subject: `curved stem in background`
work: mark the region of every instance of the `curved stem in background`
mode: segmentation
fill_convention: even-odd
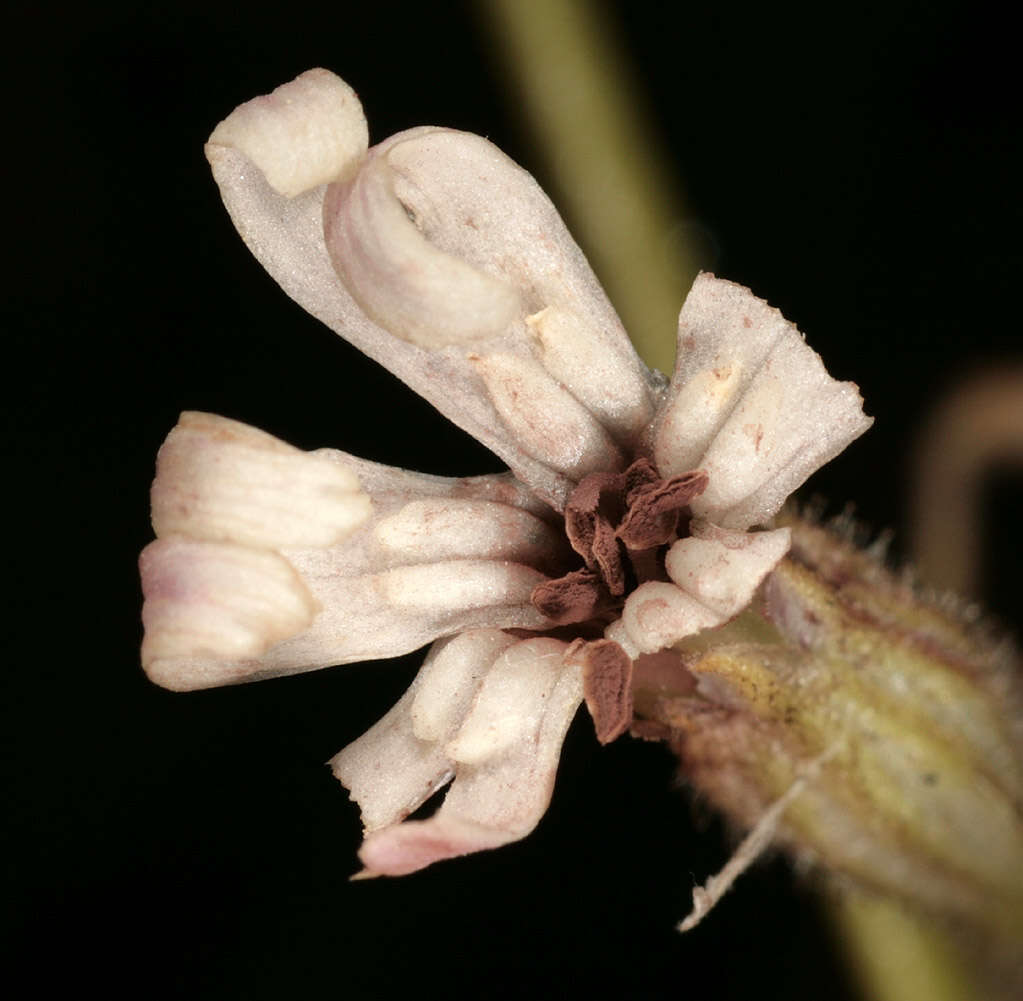
[[[555,198],[618,311],[639,353],[649,365],[671,375],[679,309],[700,267],[707,265],[684,239],[685,213],[678,174],[670,167],[642,110],[644,106],[623,50],[600,4],[576,0],[487,0],[482,5],[495,52],[524,117],[536,138],[557,192]]]
[[[982,497],[985,478],[999,465],[1023,464],[1023,365],[977,373],[955,388],[939,404],[925,426],[916,446],[911,517],[911,546],[914,560],[924,581],[973,597],[980,596],[983,571],[982,552],[984,543]]]

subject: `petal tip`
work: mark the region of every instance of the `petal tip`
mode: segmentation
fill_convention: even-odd
[[[290,198],[340,177],[365,154],[368,147],[368,127],[359,101],[353,89],[333,73],[323,69],[313,69],[278,87],[271,94],[256,98],[239,106],[214,129],[205,148],[208,160],[215,168],[224,146],[241,152],[261,171],[272,188],[280,194]]]

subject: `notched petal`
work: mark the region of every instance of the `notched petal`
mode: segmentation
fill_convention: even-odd
[[[837,382],[828,375],[819,356],[808,347],[799,331],[776,310],[742,287],[705,273],[697,277],[680,315],[677,362],[668,397],[654,427],[654,455],[659,470],[665,477],[699,467],[709,475],[707,489],[691,505],[695,514],[727,527],[743,529],[770,520],[787,498],[814,471],[845,448],[873,422],[862,413],[862,401],[854,384]]]
[[[325,324],[385,367],[494,452],[547,503],[560,510],[579,470],[589,472],[611,438],[617,447],[632,448],[648,422],[662,388],[634,353],[617,316],[551,203],[529,175],[481,137],[435,128],[414,129],[362,153],[364,143],[333,138],[331,121],[355,114],[347,87],[324,71],[315,71],[238,110],[215,133],[206,151],[227,209],[248,247],[286,292]],[[467,356],[467,345],[482,355],[504,354],[541,369],[563,399],[556,409],[574,422],[552,445],[535,436],[503,395],[500,403]],[[544,317],[530,327],[526,317]]]
[[[498,630],[477,630],[435,643],[408,691],[381,720],[329,761],[334,774],[359,805],[367,833],[401,822],[453,776],[455,768],[443,744],[456,731],[468,711],[493,660],[517,640]]]
[[[563,659],[567,645],[551,639],[526,640],[508,648],[495,663],[463,728],[466,734],[462,749],[475,763],[458,762],[454,781],[436,815],[424,821],[408,821],[369,833],[359,853],[368,875],[405,875],[439,861],[476,851],[498,847],[526,836],[539,822],[549,803],[563,739],[582,699],[581,669]],[[509,740],[505,716],[509,711],[515,714],[515,736]],[[516,676],[523,672],[531,681],[523,685]]]

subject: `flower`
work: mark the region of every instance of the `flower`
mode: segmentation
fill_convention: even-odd
[[[680,313],[677,365],[670,383],[639,360],[610,304],[550,202],[529,175],[483,138],[446,129],[414,128],[369,148],[366,123],[354,91],[328,71],[314,70],[240,107],[214,130],[206,151],[226,206],[246,244],[291,297],[414,389],[508,463],[508,474],[451,479],[392,469],[327,448],[306,454],[237,421],[186,412],[160,451],[152,497],[156,540],[142,553],[144,666],[152,680],[174,689],[199,688],[396,655],[433,643],[413,686],[384,718],[332,760],[334,771],[361,807],[366,836],[359,854],[368,874],[404,874],[442,859],[514,841],[534,829],[549,802],[561,744],[578,706],[585,701],[604,743],[626,731],[632,718],[633,666],[687,636],[721,625],[743,610],[789,547],[789,528],[765,528],[792,490],[869,426],[855,385],[833,381],[795,327],[747,289],[707,274],[698,277]],[[405,818],[453,778],[441,808],[426,821]]]

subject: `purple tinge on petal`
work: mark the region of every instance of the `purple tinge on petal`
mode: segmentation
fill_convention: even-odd
[[[661,475],[668,476],[699,468],[708,474],[707,488],[692,504],[694,514],[726,527],[742,529],[767,522],[796,488],[870,426],[855,384],[837,382],[828,375],[819,356],[806,344],[801,333],[782,314],[742,286],[701,273],[688,296],[679,319],[677,360],[668,395],[654,425],[653,454]]]
[[[259,657],[279,642],[309,627],[319,607],[295,569],[280,555],[269,550],[172,536],[152,542],[140,555],[140,571],[144,597],[142,663],[151,680],[173,690],[188,690],[249,680],[248,660]]]
[[[518,834],[474,823],[452,815],[421,821],[409,821],[366,836],[358,856],[366,869],[359,876],[402,876],[418,871],[434,863],[502,846],[525,836],[526,832]]]
[[[562,742],[583,695],[580,668],[566,660],[567,644],[547,637],[517,642],[498,656],[483,680],[472,707],[453,738],[446,744],[446,752],[455,763],[455,779],[436,815],[427,820],[406,822],[369,833],[359,854],[368,875],[404,875],[438,861],[519,840],[533,830],[549,804]]]

